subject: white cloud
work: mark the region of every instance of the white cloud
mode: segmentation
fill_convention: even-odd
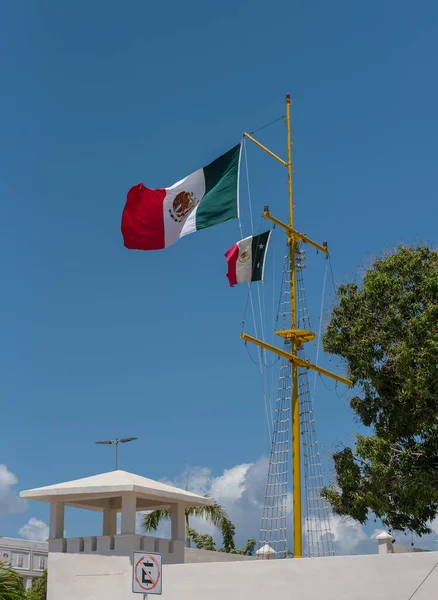
[[[26,539],[33,541],[37,541],[44,542],[48,540],[49,534],[49,528],[47,524],[42,521],[33,517],[18,531],[19,535]]]
[[[5,516],[25,511],[27,508],[27,502],[19,497],[16,492],[12,489],[18,482],[17,477],[9,471],[6,465],[0,463],[0,516]]]
[[[263,456],[254,463],[238,465],[228,470],[224,471],[223,475],[214,479],[211,488],[211,495],[227,509],[230,518],[236,527],[235,541],[238,546],[243,546],[249,537],[253,537],[258,541],[264,502],[265,489],[269,463],[268,457]]]
[[[217,501],[224,506],[236,528],[235,542],[241,548],[249,537],[254,537],[258,542],[263,510],[265,489],[269,462],[268,457],[264,456],[253,463],[243,463],[225,470],[216,477],[209,467],[188,467],[178,476],[171,480],[167,479],[163,482],[203,495],[208,493]],[[374,537],[384,529],[375,529],[371,534],[369,525],[366,529],[353,520],[331,515],[330,520],[330,527],[336,555],[365,554],[375,554],[378,550],[378,544]],[[416,547],[426,549],[438,549],[438,516],[431,524],[432,534],[421,537],[395,532],[393,533],[397,543],[408,546],[413,542]],[[193,518],[190,522],[192,527],[202,533],[208,533],[214,537],[218,549],[222,542],[220,532],[213,526],[200,519]],[[164,521],[154,535],[160,537],[170,537],[170,523]],[[137,513],[137,531],[141,533],[141,520],[144,513]],[[288,514],[291,514],[292,494],[288,494]],[[291,531],[288,536],[292,547]]]
[[[265,487],[269,462],[268,457],[264,456],[253,463],[244,463],[225,470],[218,476],[214,476],[211,469],[204,467],[189,467],[179,476],[172,481],[166,479],[166,483],[180,487],[202,495],[208,493],[217,501],[225,507],[231,520],[236,527],[235,541],[237,546],[243,546],[249,537],[254,537],[258,541],[264,502]],[[333,515],[330,519],[331,528],[336,554],[354,554],[373,553],[377,552],[377,543],[365,531],[359,524]],[[212,534],[218,547],[221,545],[221,536],[215,527],[200,519],[191,519],[191,526],[199,532]],[[170,523],[163,523],[155,535],[170,537]],[[292,503],[292,494],[288,494],[288,510],[290,515]],[[138,513],[137,520],[138,531],[141,531],[141,520],[142,514]]]
[[[343,518],[333,514],[330,519],[330,526],[333,537],[335,552],[336,555],[367,554],[376,553],[378,548],[377,543],[373,537],[368,535],[360,524],[352,520]]]
[[[204,467],[189,467],[179,476],[172,480],[165,480],[165,483],[179,487],[201,495],[210,494],[214,499],[225,507],[231,520],[236,525],[236,545],[243,545],[248,537],[258,537],[263,506],[268,460],[265,456],[254,463],[246,463],[227,469],[219,477],[214,477],[211,469]],[[216,542],[219,548],[221,541],[221,535],[215,527],[201,519],[193,518],[190,523],[193,528],[203,533],[208,533],[214,536]],[[170,536],[170,523],[163,523],[154,535],[166,537]],[[141,531],[141,523],[142,513],[137,514],[137,531]]]
[[[378,545],[374,538],[374,534],[369,536],[360,524],[351,519],[331,514],[329,518],[330,534],[327,531],[318,533],[319,528],[317,523],[311,519],[304,518],[303,544],[305,552],[313,552],[318,553],[321,548],[321,543],[330,539],[332,540],[336,556],[337,555],[368,554],[377,552]],[[382,530],[377,530],[373,533],[378,533]],[[308,530],[312,532],[308,537]]]
[[[242,496],[246,490],[246,487],[248,472],[253,465],[246,463],[244,464],[238,465],[230,469],[226,469],[223,474],[212,481],[210,492],[213,497],[220,500],[220,502],[226,505],[238,501]]]
[[[235,541],[238,546],[244,545],[248,537],[254,537],[258,540],[264,500],[265,487],[269,461],[267,457],[262,457],[254,463],[244,463],[225,470],[221,475],[214,477],[211,469],[204,467],[189,467],[179,476],[172,481],[165,480],[171,485],[183,488],[187,488],[192,492],[202,495],[209,494],[227,510],[229,517],[236,527]],[[199,532],[212,534],[219,548],[221,544],[221,535],[215,527],[201,519],[193,518],[189,524]],[[170,529],[168,525],[160,527],[160,535],[170,536]]]

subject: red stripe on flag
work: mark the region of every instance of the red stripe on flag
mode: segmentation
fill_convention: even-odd
[[[227,259],[228,268],[227,277],[229,281],[230,287],[232,287],[238,283],[237,280],[236,267],[239,254],[239,248],[237,242],[225,253],[226,261]]]
[[[163,206],[164,199],[166,195],[166,189],[161,189],[153,190],[145,187],[142,183],[132,186],[127,195],[127,200],[123,211],[121,227],[125,247],[129,249],[148,250],[164,249],[165,245],[165,240]]]

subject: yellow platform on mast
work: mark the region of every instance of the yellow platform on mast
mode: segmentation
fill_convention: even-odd
[[[315,335],[312,331],[300,329],[284,329],[275,331],[275,334],[289,342],[295,343],[298,346],[302,345],[307,342],[313,341],[315,339]]]

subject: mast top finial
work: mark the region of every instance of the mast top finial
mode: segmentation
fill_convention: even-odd
[[[290,93],[286,93],[286,99],[289,100],[290,100]]]

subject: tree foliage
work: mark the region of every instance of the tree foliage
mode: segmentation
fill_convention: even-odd
[[[24,600],[25,596],[25,592],[22,579],[20,575],[3,563],[0,563],[0,600]]]
[[[235,549],[234,534],[235,536],[235,527],[233,523],[227,518],[222,520],[221,529],[223,546],[220,550],[226,553],[232,553]]]
[[[215,501],[213,505],[205,506],[188,507],[185,509],[186,529],[186,545],[190,548],[190,517],[197,517],[203,519],[217,527],[221,527],[223,519],[227,518],[226,510]],[[159,509],[143,515],[142,527],[145,532],[149,532],[156,531],[162,521],[170,519],[171,515],[171,509]]]
[[[33,582],[31,590],[36,600],[46,600],[47,592],[47,576],[48,574],[46,569],[40,577]]]
[[[234,553],[239,554],[247,556],[253,556],[256,545],[256,540],[253,538],[248,538],[247,542],[243,548]]]
[[[246,555],[248,556],[253,555],[255,549],[256,543],[255,538],[248,538],[246,545],[241,549],[236,548],[234,539],[235,531],[235,527],[233,523],[227,518],[222,520],[221,531],[222,535],[223,547],[218,551],[222,552],[240,555]]]
[[[190,536],[194,543],[197,549],[212,551],[216,550],[214,541],[212,536],[208,534],[200,534],[194,529],[190,528],[189,532]]]
[[[364,426],[372,428],[372,436],[358,435],[355,449],[345,448],[335,453],[336,483],[323,492],[337,514],[350,516],[364,524],[371,510],[389,527],[398,530],[411,530],[421,535],[429,531],[428,523],[438,514],[438,253],[424,245],[414,248],[402,246],[392,253],[374,261],[360,284],[350,283],[338,287],[338,304],[334,308],[323,340],[325,352],[340,356],[346,360],[351,378],[360,392],[351,399],[351,406]]]
[[[25,590],[22,576],[5,563],[0,562],[0,600],[46,600],[47,588],[47,571],[44,571],[41,578],[34,581],[31,589]]]
[[[186,542],[187,548],[191,546],[192,540],[196,548],[205,550],[216,551],[215,543],[212,536],[208,534],[200,534],[190,526],[190,519],[193,515],[204,519],[221,529],[223,546],[219,551],[229,553],[244,555],[251,555],[254,553],[256,542],[254,538],[249,538],[243,549],[236,549],[234,538],[235,532],[235,527],[228,517],[225,509],[219,504],[215,502],[213,506],[199,507],[188,507],[185,512],[186,522]],[[171,509],[160,509],[145,514],[142,523],[142,527],[145,532],[149,532],[156,531],[163,520],[170,519],[171,515]]]

